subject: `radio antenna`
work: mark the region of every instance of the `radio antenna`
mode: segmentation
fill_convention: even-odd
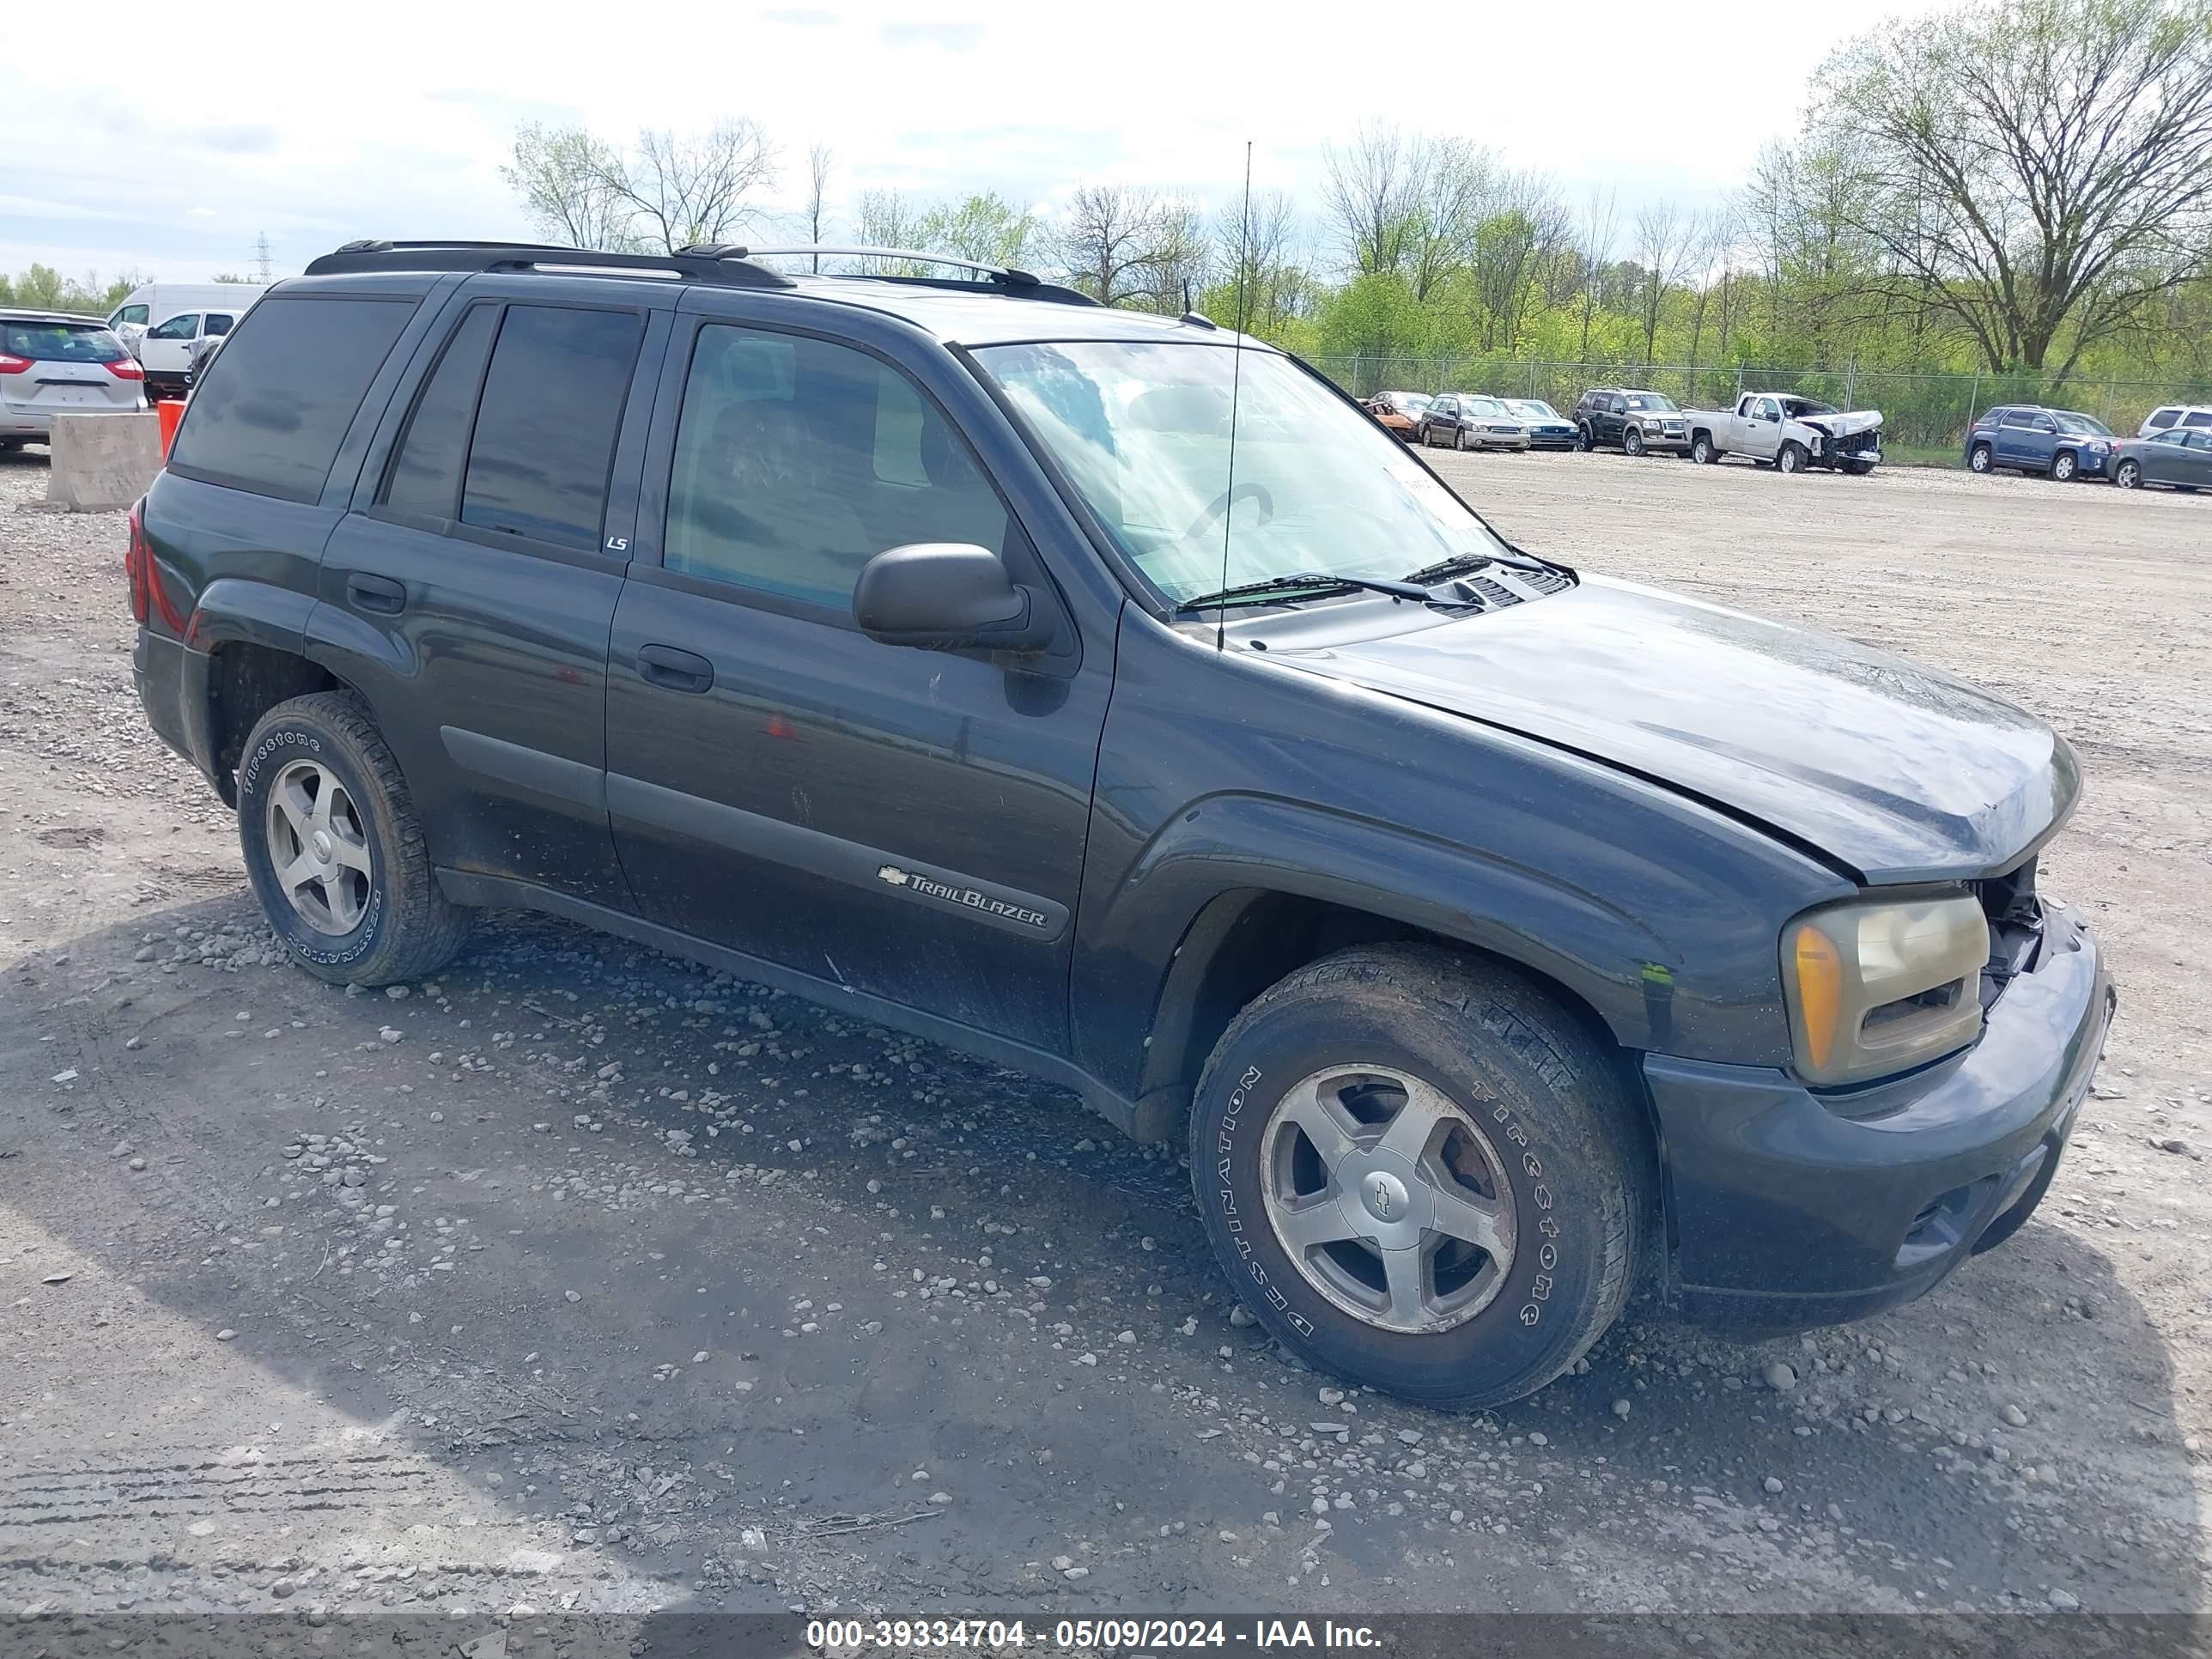
[[[1232,346],[1232,391],[1227,470],[1227,489],[1224,497],[1222,566],[1218,591],[1226,591],[1229,584],[1230,544],[1234,512],[1235,468],[1239,399],[1241,392],[1241,357],[1248,318],[1247,291],[1252,261],[1249,225],[1253,143],[1248,139],[1238,251],[1237,334]],[[1225,650],[1226,603],[1217,612],[1217,653]]]

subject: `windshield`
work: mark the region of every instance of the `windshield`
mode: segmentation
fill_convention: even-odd
[[[1802,398],[1786,398],[1782,400],[1784,412],[1792,417],[1830,415],[1837,412],[1833,406],[1816,400]]]
[[[2059,427],[2063,430],[2092,435],[2112,436],[2112,429],[2103,422],[2085,414],[2060,411],[2055,417]]]
[[[1516,414],[1525,417],[1549,421],[1557,421],[1560,419],[1556,410],[1546,402],[1539,400],[1516,399],[1508,401],[1508,407]]]
[[[1423,411],[1433,399],[1424,394],[1396,393],[1388,395],[1387,401],[1401,412],[1414,414]]]
[[[1173,601],[1287,574],[1314,573],[1388,578],[1460,556],[1499,556],[1508,550],[1389,435],[1289,359],[1267,349],[1237,352],[1224,345],[1080,341],[997,346],[975,352],[1126,555]],[[1233,493],[1229,478],[1231,386],[1239,373]]]
[[[1463,412],[1483,416],[1503,416],[1506,412],[1502,404],[1493,398],[1462,394]]]
[[[1677,406],[1672,400],[1662,394],[1638,392],[1625,394],[1626,406],[1631,410],[1662,412],[1676,410]]]
[[[103,325],[8,319],[0,321],[0,352],[30,361],[97,363],[120,362],[128,355],[120,340]]]

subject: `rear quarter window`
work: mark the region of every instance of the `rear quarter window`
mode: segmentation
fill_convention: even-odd
[[[413,298],[303,297],[264,299],[240,320],[197,390],[173,447],[170,468],[185,476],[288,500],[312,502],[319,496],[336,453],[372,381],[417,307]]]

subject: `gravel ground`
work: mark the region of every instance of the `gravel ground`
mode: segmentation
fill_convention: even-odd
[[[232,824],[206,787],[149,738],[130,684],[120,518],[33,514],[43,461],[0,460],[0,1292],[7,1300],[0,1425],[0,1609],[459,1609],[1036,1610],[2196,1610],[2206,1581],[2198,1525],[2206,1416],[2209,1046],[2198,959],[2212,903],[2207,629],[2212,502],[1934,473],[1847,479],[1576,456],[1442,459],[1516,539],[1571,561],[1838,629],[1968,674],[2051,718],[2081,749],[2090,798],[2047,860],[2047,885],[2096,919],[2124,987],[2103,1085],[2038,1219],[1919,1304],[1859,1327],[1754,1346],[1720,1343],[1638,1308],[1571,1376],[1507,1412],[1449,1418],[1339,1388],[1289,1363],[1232,1310],[1207,1255],[1176,1153],[1122,1144],[1071,1099],[1003,1072],[670,959],[538,919],[492,917],[438,982],[342,995],[283,966],[244,890]]]

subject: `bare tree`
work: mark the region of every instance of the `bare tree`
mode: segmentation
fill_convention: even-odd
[[[1689,225],[1673,204],[1656,201],[1638,213],[1635,228],[1635,253],[1644,273],[1639,300],[1645,345],[1644,362],[1648,367],[1655,359],[1656,334],[1667,295],[1680,281],[1689,243]]]
[[[1708,317],[1717,289],[1723,313],[1722,350],[1725,352],[1729,263],[1737,234],[1733,210],[1725,204],[1692,216],[1686,240],[1686,267],[1692,289],[1689,362],[1696,366]]]
[[[1216,214],[1213,236],[1223,268],[1216,280],[1231,290],[1231,303],[1242,308],[1241,325],[1249,332],[1270,338],[1306,304],[1312,281],[1298,242],[1298,215],[1295,202],[1285,193],[1274,190],[1253,198],[1248,215],[1241,200],[1224,204]],[[1235,314],[1218,316],[1217,320],[1237,324],[1240,319]]]
[[[834,158],[832,150],[826,145],[817,142],[810,146],[808,155],[808,193],[805,210],[810,244],[819,245],[823,241],[826,222],[826,195]],[[817,253],[811,261],[813,271],[820,271],[820,256]]]
[[[2004,4],[1936,13],[1917,21],[1893,23],[1829,59],[1816,81],[1823,137],[1869,186],[1856,222],[1972,334],[1990,368],[2043,368],[2063,331],[2071,331],[2061,377],[2089,346],[2118,331],[2146,303],[2204,272],[2212,232],[2212,0],[2006,0]]]
[[[1602,295],[1605,275],[1612,259],[1617,234],[1618,204],[1616,192],[1609,187],[1601,191],[1593,187],[1585,202],[1580,220],[1583,266],[1580,313],[1580,356],[1588,361],[1592,323]]]
[[[910,207],[901,192],[890,189],[864,191],[860,198],[856,240],[864,246],[896,249],[915,247],[922,239],[922,216]],[[929,268],[910,261],[860,258],[849,266],[855,272],[905,276],[930,275]]]
[[[1167,202],[1154,191],[1118,185],[1085,185],[1077,187],[1065,211],[1057,234],[1059,258],[1071,283],[1107,306],[1157,301],[1160,272],[1178,258],[1181,204]]]
[[[1357,275],[1366,276],[1399,272],[1405,266],[1417,201],[1422,189],[1418,140],[1407,141],[1395,126],[1378,122],[1371,126],[1363,124],[1352,142],[1345,147],[1324,146],[1323,208],[1340,236],[1347,264]]]
[[[1474,291],[1481,312],[1482,348],[1515,349],[1529,301],[1535,265],[1545,254],[1566,240],[1566,215],[1548,180],[1535,173],[1516,173],[1500,176],[1490,195],[1488,208],[1473,237]]]
[[[943,202],[923,215],[916,227],[917,246],[999,267],[1022,266],[1031,258],[1041,236],[1036,218],[1027,207],[1016,207],[993,192],[983,192],[957,202]]]
[[[509,161],[499,170],[540,232],[565,246],[614,252],[629,251],[636,245],[630,231],[632,210],[608,180],[623,168],[621,155],[580,127],[549,129],[538,123],[526,123],[517,129]]]
[[[776,176],[776,155],[764,131],[750,119],[733,117],[703,133],[679,134],[665,130],[641,132],[635,154],[625,158],[605,151],[600,183],[615,203],[627,208],[647,245],[671,252],[687,245],[723,242],[751,220],[754,192],[772,185]]]

